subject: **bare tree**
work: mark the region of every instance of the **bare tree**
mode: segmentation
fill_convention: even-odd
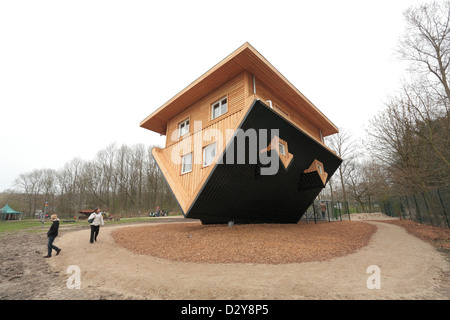
[[[14,187],[18,189],[24,196],[24,200],[27,206],[27,210],[30,215],[34,213],[39,206],[39,197],[42,190],[42,171],[37,169],[31,172],[25,173],[20,174],[14,181]]]
[[[178,206],[165,181],[151,153],[152,146],[148,148],[141,144],[131,146],[123,145],[119,147],[115,144],[111,144],[105,149],[99,151],[94,159],[87,161],[76,158],[68,162],[60,170],[37,169],[27,173],[20,174],[15,181],[15,189],[10,192],[9,198],[19,204],[23,211],[29,214],[34,214],[35,210],[43,207],[45,201],[51,201],[52,209],[63,215],[72,216],[82,209],[91,209],[98,206],[112,213],[129,215],[152,211],[158,206],[162,209],[178,210]]]
[[[450,99],[449,80],[447,75],[450,62],[450,1],[428,3],[416,8],[412,7],[405,12],[407,27],[399,48],[402,58],[410,62],[410,81],[404,81],[400,93],[389,99],[385,110],[372,119],[368,132],[372,155],[388,170],[393,183],[397,186],[396,191],[403,192],[411,192],[426,191],[433,188],[447,186],[450,179],[450,134],[449,111]]]
[[[30,172],[20,174],[15,180],[14,184],[15,190],[14,189],[15,198],[19,197],[22,198],[26,207],[24,210],[26,215],[33,216],[36,210],[44,209],[44,205],[46,201],[50,202],[52,206],[56,208],[56,204],[54,201],[56,190],[56,186],[55,182],[56,176],[55,171],[50,169],[36,169]]]
[[[342,163],[338,169],[340,182],[342,190],[343,196],[343,200],[347,202],[346,188],[346,184],[348,177],[349,170],[352,170],[348,164],[355,158],[356,145],[349,131],[343,128],[340,128],[339,133],[333,135],[326,138],[326,143],[332,150],[336,151],[337,155],[343,159]]]
[[[349,171],[348,178],[346,184],[352,198],[359,203],[361,207],[363,212],[366,212],[365,204],[366,196],[367,198],[368,187],[365,181],[365,177],[363,171],[363,165],[355,161],[349,161],[348,164]]]
[[[450,1],[445,1],[428,3],[415,8],[411,7],[404,14],[407,26],[403,39],[400,43],[399,51],[402,58],[410,62],[410,68],[413,79],[411,84],[404,83],[401,98],[410,116],[399,118],[403,120],[402,124],[410,130],[420,139],[427,144],[443,163],[450,169],[449,151],[449,129],[450,85],[448,75],[448,71],[450,63]]]
[[[407,25],[405,34],[400,44],[399,52],[402,58],[411,62],[411,69],[412,73],[419,74],[426,77],[429,81],[429,86],[445,100],[447,100],[447,109],[450,98],[450,87],[447,73],[450,63],[450,1],[446,1],[427,3],[416,8],[412,7],[407,10],[404,14]]]
[[[83,160],[76,158],[69,162],[64,165],[56,174],[59,193],[58,193],[59,209],[63,212],[71,213],[71,214],[75,213],[83,207],[84,203],[82,193],[79,182],[81,168],[83,164]]]

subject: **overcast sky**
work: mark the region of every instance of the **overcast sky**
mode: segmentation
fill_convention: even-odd
[[[0,191],[11,187],[18,174],[46,168],[58,169],[75,157],[91,161],[98,152],[112,143],[132,145],[142,143],[149,146],[163,144],[165,138],[139,127],[139,122],[247,41],[258,51],[337,126],[351,130],[356,139],[365,133],[361,128],[382,108],[388,96],[394,94],[405,71],[405,65],[396,59],[395,48],[404,30],[403,12],[410,6],[428,2],[423,0],[331,1],[251,1],[245,0],[211,1],[80,1],[38,1],[2,0],[0,7]]]

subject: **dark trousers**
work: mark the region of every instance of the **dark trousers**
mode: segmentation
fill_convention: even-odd
[[[49,236],[48,239],[48,256],[51,256],[52,252],[52,248],[53,249],[57,251],[59,251],[61,250],[57,247],[53,245],[53,241],[54,241],[56,237],[54,236]]]
[[[100,225],[96,226],[95,225],[91,225],[91,232],[90,239],[90,243],[93,243],[95,239],[96,242],[97,241],[97,237],[99,233]]]

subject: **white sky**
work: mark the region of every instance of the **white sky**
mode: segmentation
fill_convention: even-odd
[[[94,159],[96,153],[114,142],[130,145],[141,143],[147,145],[162,144],[165,138],[139,127],[139,122],[240,46],[247,41],[253,46],[336,125],[351,130],[356,139],[365,133],[361,128],[382,108],[387,96],[394,93],[405,73],[403,64],[396,59],[394,50],[404,30],[403,12],[411,5],[427,2],[410,0],[270,1],[229,0],[225,1],[94,1],[38,1],[2,0],[0,7],[0,191],[11,187],[14,180],[20,173],[47,168],[58,169],[75,157],[87,160]]]

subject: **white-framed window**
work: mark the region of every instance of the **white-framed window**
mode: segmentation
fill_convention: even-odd
[[[283,143],[279,143],[279,153],[284,156],[286,155],[285,149],[285,145]]]
[[[183,121],[184,122],[179,123],[178,128],[178,137],[180,137],[184,135],[185,134],[189,133],[189,118]]]
[[[184,174],[192,171],[192,153],[190,153],[183,156],[182,155],[181,173],[182,174]]]
[[[222,115],[227,112],[227,97],[226,97],[212,104],[211,113],[211,120],[212,120]]]
[[[321,165],[319,164],[317,165],[319,174],[323,174],[323,169]]]
[[[216,155],[216,143],[214,143],[204,147],[203,152],[203,165],[204,167],[209,166],[212,162]]]

